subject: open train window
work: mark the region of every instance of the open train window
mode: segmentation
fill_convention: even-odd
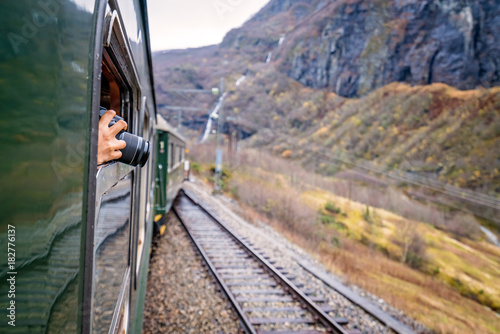
[[[97,334],[113,332],[120,328],[127,328],[129,319],[128,315],[130,294],[131,260],[131,237],[134,221],[134,204],[136,200],[136,192],[134,188],[137,181],[137,175],[132,167],[116,164],[111,164],[98,171],[97,178],[97,196],[94,244],[94,263],[92,305],[92,333]],[[124,80],[124,70],[117,61],[113,50],[109,48],[104,48],[101,66],[101,81],[100,106],[113,110],[129,124],[133,105],[129,103],[133,85]]]
[[[123,94],[123,84],[121,79],[113,65],[109,61],[109,55],[103,59],[101,67],[102,74],[101,81],[101,85],[100,106],[104,107],[108,110],[110,109],[114,110],[120,117],[123,113],[121,108],[122,104]]]

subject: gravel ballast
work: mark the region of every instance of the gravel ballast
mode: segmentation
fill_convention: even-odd
[[[201,259],[197,254],[180,223],[171,212],[167,217],[167,228],[164,235],[155,240],[157,244],[152,255],[148,278],[143,328],[143,333],[147,334],[168,333],[241,333],[239,321],[235,317],[228,303],[218,291],[213,279],[208,272]]]

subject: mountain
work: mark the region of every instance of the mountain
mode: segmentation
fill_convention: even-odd
[[[500,2],[488,0],[475,1],[459,0],[418,0],[396,1],[384,0],[368,1],[364,0],[350,1],[290,1],[277,0],[271,2],[258,14],[240,29],[230,32],[221,45],[245,51],[245,47],[261,46],[271,51],[276,46],[281,35],[286,33],[286,39],[275,58],[281,72],[309,87],[324,88],[346,97],[360,96],[392,82],[405,82],[415,86],[437,82],[444,83],[460,89],[473,89],[479,86],[490,87],[500,84],[500,41],[497,33],[500,29]]]
[[[262,133],[263,128],[295,138],[294,144],[272,133],[267,141],[257,138],[249,141],[256,145],[265,145],[275,152],[297,160],[309,161],[313,153],[295,144],[306,143],[312,147],[347,156],[354,163],[370,163],[385,171],[398,170],[415,173],[457,186],[477,190],[497,197],[500,192],[500,59],[500,2],[493,0],[342,0],[336,1],[272,0],[242,26],[229,32],[221,44],[204,48],[158,52],[153,55],[158,104],[165,116],[176,117],[178,112],[169,114],[165,106],[189,105],[201,110],[183,112],[183,124],[200,132],[203,128],[215,98],[207,94],[194,96],[172,92],[173,88],[209,89],[219,86],[220,78],[224,76],[227,97],[223,106],[227,116],[247,120],[236,125],[229,122],[223,130],[235,127],[243,134]],[[319,171],[330,174],[336,171],[326,159],[319,159]]]

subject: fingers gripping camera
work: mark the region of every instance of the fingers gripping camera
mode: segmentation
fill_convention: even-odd
[[[121,130],[116,136],[116,139],[120,140],[125,141],[126,145],[125,148],[121,149],[120,150],[122,154],[120,158],[117,159],[117,161],[134,166],[138,165],[141,167],[145,165],[149,157],[150,151],[150,143],[143,138]],[[114,116],[110,122],[108,126],[109,128],[119,121],[124,119],[119,116]],[[103,107],[100,107],[99,117],[101,117],[106,113],[107,109]]]

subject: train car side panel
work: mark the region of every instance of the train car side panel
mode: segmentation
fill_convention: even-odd
[[[0,155],[0,211],[2,215],[0,227],[0,247],[5,250],[11,246],[14,261],[8,261],[7,255],[0,257],[0,290],[6,292],[12,288],[12,294],[2,293],[0,297],[0,315],[4,321],[0,322],[0,332],[36,333],[53,332],[79,332],[79,284],[82,260],[80,249],[81,232],[84,224],[83,202],[90,116],[89,101],[86,97],[91,90],[89,71],[92,65],[90,58],[94,23],[94,1],[45,1],[35,2],[20,0],[0,3],[0,83],[2,111],[0,115]],[[7,284],[6,277],[14,277],[15,284]],[[9,230],[15,231],[15,237],[8,240]],[[9,311],[5,305],[14,305]]]
[[[129,125],[128,131],[144,138],[156,147],[154,127],[156,114],[145,0],[113,0],[96,2],[92,0],[42,0],[35,3],[21,0],[0,3],[0,100],[4,110],[0,115],[0,155],[0,210],[2,217],[0,228],[0,246],[13,254],[0,258],[0,290],[13,292],[0,295],[0,316],[10,321],[0,322],[0,332],[25,333],[107,333],[111,331],[140,331],[154,212],[154,151],[143,169],[115,162],[96,171],[98,108],[105,100],[125,118]],[[111,91],[119,86],[119,102],[113,106],[110,101]],[[13,305],[9,310],[2,305]]]
[[[167,182],[167,192],[166,190],[167,197],[166,212],[170,211],[174,200],[178,193],[182,185],[184,177],[184,168],[183,168],[185,144],[183,140],[171,133],[169,133],[168,149],[168,157],[169,165],[168,163]]]

